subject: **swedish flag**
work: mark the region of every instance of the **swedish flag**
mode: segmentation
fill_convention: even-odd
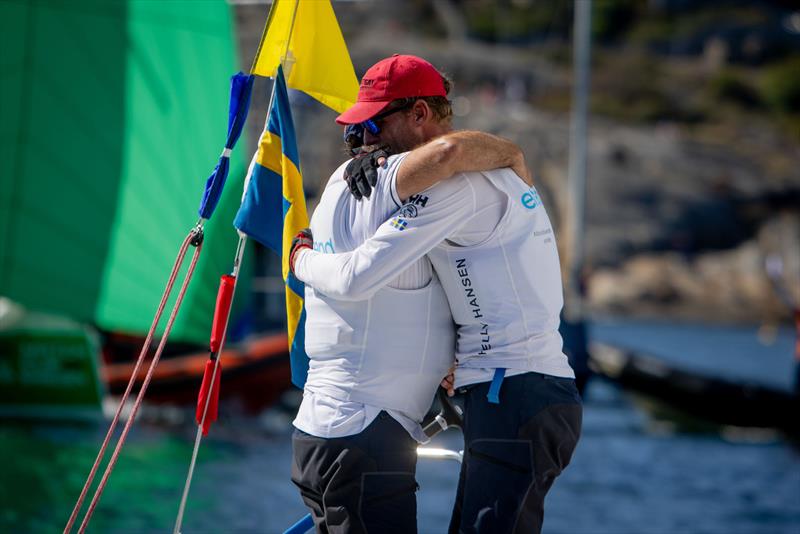
[[[308,360],[304,346],[304,285],[290,272],[288,263],[291,240],[296,233],[309,225],[304,195],[295,133],[284,75],[280,66],[276,75],[273,101],[266,126],[260,140],[258,149],[251,163],[246,180],[247,184],[243,201],[234,221],[236,228],[279,254],[282,260],[282,275],[286,285],[286,301],[289,345],[291,354],[292,382],[302,389],[307,376]]]

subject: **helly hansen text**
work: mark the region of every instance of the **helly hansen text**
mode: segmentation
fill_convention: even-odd
[[[483,318],[482,312],[466,263],[466,259],[456,259],[456,269],[465,293],[466,300],[469,305],[475,319]],[[477,355],[485,355],[491,348],[488,324],[481,322],[481,350]]]

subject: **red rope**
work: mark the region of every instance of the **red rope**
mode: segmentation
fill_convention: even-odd
[[[153,336],[173,287],[189,246],[196,237],[196,231],[194,228],[182,243],[156,313],[143,345],[127,386],[79,497],[64,530],[64,534],[69,534],[73,526],[98,469],[120,417],[122,410],[135,382],[138,372],[151,345]],[[107,467],[100,485],[96,491],[86,515],[80,527],[79,532],[83,532],[91,516],[120,450],[154,370],[169,334],[171,328],[197,261],[202,246],[201,242],[196,248],[179,296],[174,307],[157,352],[152,362],[144,383],[137,397],[135,405],[116,447],[111,461]]]
[[[201,247],[198,246],[193,255],[192,260],[174,306],[160,343],[151,363],[150,367],[135,402],[131,412],[100,483],[90,504],[85,517],[79,528],[79,534],[83,534],[104,489],[111,472],[115,465],[122,447],[135,418],[164,347],[191,278],[198,259]]]

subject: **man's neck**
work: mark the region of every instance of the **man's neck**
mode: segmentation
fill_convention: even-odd
[[[426,143],[431,140],[451,132],[452,129],[449,123],[431,122],[426,127],[423,132],[423,138],[420,145]]]

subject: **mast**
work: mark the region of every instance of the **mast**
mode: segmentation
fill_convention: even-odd
[[[591,16],[592,0],[574,0],[573,55],[573,85],[568,176],[568,212],[567,226],[569,233],[567,258],[569,262],[568,279],[566,290],[566,304],[564,312],[569,320],[575,322],[582,321],[584,316],[581,282],[584,260],[585,207],[587,158],[587,117],[590,71],[591,43]]]

